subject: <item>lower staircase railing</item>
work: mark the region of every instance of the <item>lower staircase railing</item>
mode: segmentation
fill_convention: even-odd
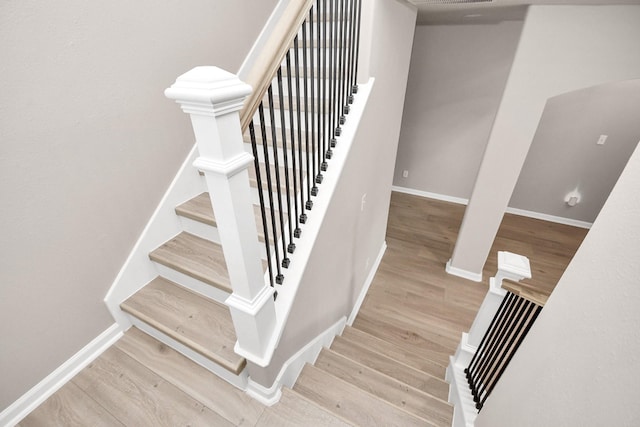
[[[357,83],[361,0],[291,0],[265,50],[258,58],[245,83],[235,75],[215,67],[197,67],[180,76],[164,94],[176,101],[191,118],[199,154],[194,164],[205,176],[233,292],[227,301],[237,334],[236,352],[259,366],[267,366],[278,340],[275,300],[278,286],[283,284],[297,244],[326,171],[358,88]],[[258,204],[260,215],[257,221],[254,215],[254,204]],[[264,242],[264,250],[260,246],[260,237]]]
[[[518,282],[531,276],[529,261],[526,257],[507,252],[498,252],[498,272],[490,280],[490,288],[468,333],[463,333],[461,343],[455,355],[451,357],[450,364],[447,370],[447,381],[451,384],[449,400],[454,406],[454,427],[472,427],[475,419],[540,313],[548,297]]]

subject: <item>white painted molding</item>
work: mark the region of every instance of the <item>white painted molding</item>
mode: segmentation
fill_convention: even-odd
[[[451,266],[451,259],[449,259],[446,264],[446,268],[445,269],[448,274],[454,275],[460,277],[477,282],[482,282],[482,273],[477,273],[468,271],[455,267]]]
[[[452,355],[446,371],[446,380],[450,385],[448,401],[454,408],[452,427],[473,427],[478,412],[475,408],[475,404],[467,383],[463,368],[455,364]]]
[[[281,390],[282,386],[292,388],[306,363],[314,363],[323,347],[329,347],[333,341],[335,336],[341,334],[346,324],[346,317],[343,317],[334,324],[314,338],[304,346],[284,363],[272,386],[268,388],[254,381],[249,378],[246,392],[255,399],[268,406],[271,406],[279,401],[281,394]]]
[[[593,223],[563,217],[555,216],[537,212],[508,207],[505,212],[516,215],[543,220],[550,222],[582,228],[590,229]],[[402,193],[409,194],[431,199],[454,203],[464,205],[468,205],[469,199],[462,198],[435,193],[397,186],[392,186],[392,190]]]
[[[350,315],[347,321],[347,325],[351,326],[355,320],[362,304],[374,279],[387,247],[386,241],[383,241],[382,245],[376,258],[371,268],[367,277],[364,285],[357,299]]]
[[[117,324],[113,324],[79,351],[7,408],[0,415],[0,425],[5,426],[13,426],[19,422],[38,406],[63,386],[72,378],[100,355],[123,335],[122,328]]]
[[[242,152],[237,155],[223,162],[218,162],[212,159],[202,157],[198,157],[193,164],[194,167],[205,172],[214,173],[229,178],[246,169],[255,161],[252,155],[246,152]]]

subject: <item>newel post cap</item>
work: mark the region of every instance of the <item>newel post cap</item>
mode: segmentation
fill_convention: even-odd
[[[532,278],[529,260],[527,257],[506,251],[498,251],[498,270],[504,273],[510,273],[521,278]]]
[[[165,90],[165,96],[181,104],[184,111],[192,113],[203,112],[203,108],[218,114],[239,110],[246,98],[253,90],[251,86],[241,81],[238,76],[214,66],[198,66],[178,77],[173,85]]]

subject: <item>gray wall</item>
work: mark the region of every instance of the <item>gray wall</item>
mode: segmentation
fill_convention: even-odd
[[[444,25],[420,25],[416,28],[403,121],[394,177],[394,185],[434,193],[463,198],[469,198],[512,62],[523,23],[524,12],[520,11],[520,20],[500,21],[498,12],[492,12],[497,18],[478,22],[462,19],[452,24],[446,15]],[[410,171],[408,178],[401,177],[404,170]],[[509,19],[515,19],[519,15],[512,12]]]
[[[611,83],[568,93],[551,98],[547,103],[534,138],[510,201],[510,207],[590,222],[594,221],[640,138],[640,121],[637,116],[640,109],[640,79],[625,82]],[[564,201],[566,194],[577,189],[581,196],[580,204],[570,208]],[[601,134],[609,136],[603,146],[595,144]]]
[[[373,38],[361,42],[370,44],[370,66],[363,65],[376,80],[351,151],[331,202],[302,281],[291,313],[278,348],[269,367],[262,371],[252,366],[252,379],[266,386],[271,386],[283,363],[312,339],[338,321],[341,317],[349,315],[366,279],[368,273],[384,242],[390,197],[394,162],[398,142],[416,14],[415,7],[403,1],[365,0],[363,4],[363,16],[367,16],[373,7]],[[365,209],[361,213],[361,196],[367,193]]]
[[[640,228],[638,221],[640,214],[640,149],[636,149],[605,205],[527,337],[517,352],[476,420],[476,427],[593,426],[640,426],[640,388],[637,383],[640,376],[640,312],[637,307],[640,296],[638,281],[640,274]]]
[[[74,0],[55,3],[16,0],[0,2],[0,128],[3,132],[0,150],[0,217],[2,221],[2,244],[0,264],[0,412],[113,323],[102,300],[142,230],[194,142],[190,125],[172,102],[164,98],[163,91],[179,75],[197,65],[216,65],[236,72],[276,4],[276,0],[200,0],[185,2],[126,1],[90,2]]]

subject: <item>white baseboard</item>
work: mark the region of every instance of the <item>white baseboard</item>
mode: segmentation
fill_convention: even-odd
[[[454,362],[452,357],[450,357],[450,363],[446,371],[446,380],[450,385],[448,401],[454,408],[452,427],[473,427],[477,412],[474,401],[468,386],[464,372],[464,368],[457,366]]]
[[[374,279],[387,247],[386,240],[382,244],[376,259],[371,267],[371,268],[367,277],[364,285],[357,299],[350,315],[347,321],[347,325],[352,326],[355,319]]]
[[[451,266],[451,259],[449,259],[446,264],[446,268],[445,269],[448,274],[454,275],[460,277],[477,282],[482,282],[482,273],[477,273],[468,271],[455,267]]]
[[[570,218],[556,216],[527,210],[519,209],[507,206],[506,213],[547,221],[581,228],[590,229],[593,223],[577,220]],[[469,199],[462,198],[434,193],[398,186],[392,186],[392,190],[403,193],[448,202],[464,205],[468,205]]]
[[[281,390],[282,386],[292,388],[306,363],[314,363],[323,347],[329,347],[333,341],[335,336],[341,334],[346,324],[346,317],[344,317],[313,339],[287,360],[283,365],[272,386],[268,388],[253,381],[249,378],[246,391],[251,397],[268,406],[272,406],[279,401],[281,394]]]
[[[5,426],[13,426],[19,422],[59,389],[84,368],[99,356],[122,336],[123,332],[121,328],[118,324],[114,324],[107,329],[64,363],[3,411],[0,415],[0,425]]]

